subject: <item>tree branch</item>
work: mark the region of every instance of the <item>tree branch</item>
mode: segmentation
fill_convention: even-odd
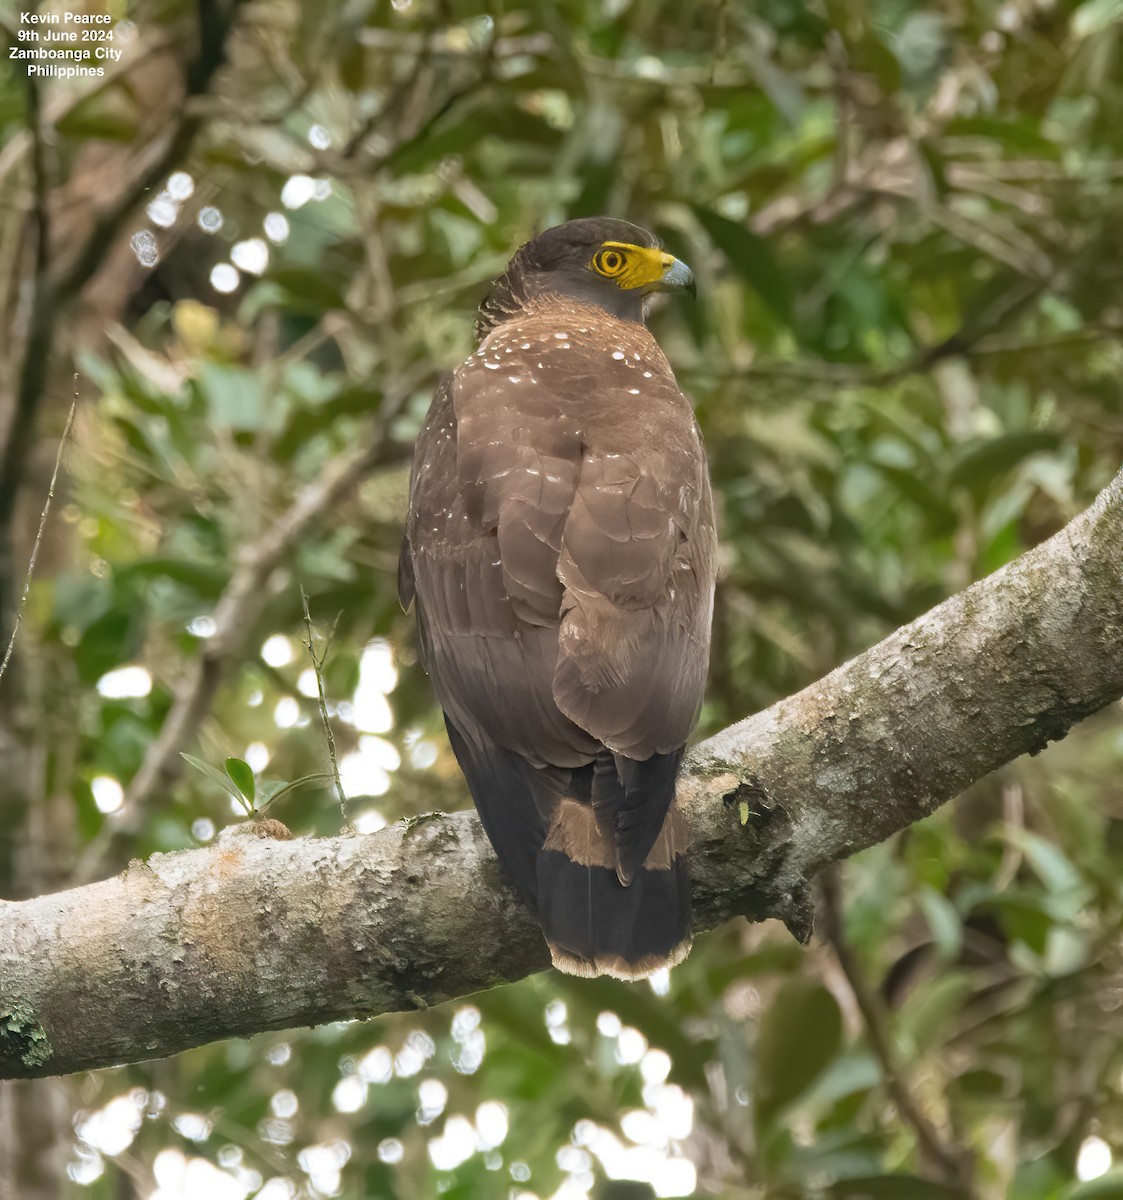
[[[475,815],[458,813],[409,819],[371,836],[291,841],[277,822],[253,822],[225,832],[214,847],[152,857],[110,880],[51,896],[0,905],[0,1078],[48,1075],[163,1055],[220,1038],[435,1004],[544,969],[548,957],[536,925],[505,884]],[[691,755],[680,788],[693,835],[691,862],[697,927],[704,930],[732,916],[781,917],[801,939],[810,935],[808,882],[822,866],[871,845],[922,817],[1001,764],[1063,736],[1074,723],[1123,696],[1123,471],[1094,503],[1055,537],[944,603],[798,694],[704,742]]]
[[[51,229],[48,205],[49,181],[41,120],[38,83],[29,77],[27,81],[28,128],[31,141],[32,186],[31,213],[35,228],[34,255],[30,281],[26,336],[11,416],[0,454],[0,634],[6,632],[9,624],[8,605],[15,605],[14,549],[10,529],[18,488],[30,447],[35,414],[46,379],[51,344],[56,297],[49,277]],[[14,610],[10,619],[14,625]]]
[[[77,387],[59,443],[53,470],[29,559],[23,588],[17,604],[7,645],[0,660],[0,681],[2,681],[12,656],[16,640],[30,593],[32,581],[50,510],[54,497],[64,453],[69,440],[77,409],[78,396]]]
[[[883,1081],[901,1119],[915,1131],[923,1160],[927,1161],[930,1171],[949,1187],[957,1188],[965,1200],[973,1200],[972,1161],[968,1150],[944,1135],[928,1115],[914,1091],[898,1060],[892,1041],[889,1018],[880,997],[864,976],[858,959],[846,937],[842,917],[842,899],[838,868],[832,865],[821,874],[822,905],[819,924],[822,935],[831,946],[860,1013],[871,1049],[880,1067]]]

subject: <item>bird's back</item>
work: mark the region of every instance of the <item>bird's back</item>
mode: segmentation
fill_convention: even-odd
[[[403,570],[403,600],[416,594],[422,658],[445,712],[450,738],[501,863],[541,919],[558,965],[579,973],[643,974],[683,954],[690,941],[683,823],[670,811],[682,749],[697,717],[705,681],[713,587],[714,531],[706,462],[693,414],[655,340],[640,323],[618,319],[591,306],[561,302],[540,304],[499,325],[440,386],[416,448]]]

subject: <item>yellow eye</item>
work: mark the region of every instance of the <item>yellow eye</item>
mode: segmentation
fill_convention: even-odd
[[[613,249],[603,249],[596,254],[593,260],[593,265],[596,270],[603,275],[610,277],[616,276],[623,270],[625,263],[625,257],[620,251]]]

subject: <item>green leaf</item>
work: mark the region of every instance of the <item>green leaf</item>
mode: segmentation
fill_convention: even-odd
[[[118,573],[118,580],[165,578],[190,588],[203,598],[218,597],[229,578],[229,570],[222,566],[204,563],[193,560],[168,557],[152,557],[135,560],[121,567]]]
[[[757,1047],[756,1110],[762,1121],[767,1121],[806,1090],[834,1058],[841,1046],[842,1026],[840,1011],[832,994],[819,983],[805,979],[793,979],[782,986],[760,1022]]]
[[[1007,1077],[996,1071],[981,1069],[964,1071],[952,1081],[956,1090],[975,1099],[984,1099],[993,1103],[1001,1100],[1007,1091],[1008,1083]]]
[[[1035,872],[1050,893],[1064,895],[1083,891],[1086,885],[1078,868],[1059,846],[1029,830],[1015,828],[1007,831],[1007,839],[1020,849]]]
[[[1095,1179],[1080,1183],[1063,1193],[1064,1200],[1123,1200],[1123,1170],[1113,1170]]]
[[[876,37],[871,32],[870,36],[855,40],[848,45],[849,64],[851,69],[871,74],[877,81],[882,91],[887,94],[895,93],[900,87],[902,82],[900,62],[894,53]],[[883,36],[889,33],[884,31]]]
[[[1070,27],[1073,38],[1082,39],[1101,32],[1117,22],[1123,21],[1123,0],[1088,0],[1075,10],[1071,18]]]
[[[1032,454],[1055,449],[1062,441],[1061,433],[1049,430],[1037,430],[1008,433],[967,450],[949,472],[949,482],[954,486],[966,487],[980,494],[999,476],[1016,466]]]
[[[715,244],[725,253],[730,265],[761,298],[777,317],[787,325],[792,325],[793,297],[787,278],[767,242],[742,225],[700,206],[692,206],[698,219]]]
[[[257,811],[259,815],[269,806],[300,788],[313,783],[320,784],[331,782],[334,777],[331,772],[318,772],[309,774],[267,790],[263,790],[263,800]]]
[[[74,662],[83,683],[93,683],[109,671],[126,663],[143,643],[143,612],[112,609],[91,623],[84,631],[81,639],[74,651]]]
[[[1027,889],[1011,889],[994,899],[990,905],[997,915],[1007,936],[1011,939],[1021,941],[1039,956],[1044,955],[1050,934],[1056,922],[1052,914],[1046,910],[1044,897]]]
[[[957,524],[957,516],[953,507],[924,482],[914,470],[879,462],[872,463],[894,486],[901,494],[925,512],[930,519],[932,532],[937,536],[943,536],[953,531]]]
[[[931,887],[924,887],[917,893],[917,901],[926,919],[942,958],[947,962],[954,961],[958,956],[962,946],[963,936],[963,926],[959,913],[949,899],[942,893]]]
[[[61,117],[56,126],[57,133],[67,138],[77,140],[100,140],[129,143],[138,137],[138,122],[134,113],[120,91],[100,90],[87,99],[80,101]]]
[[[305,403],[294,404],[273,446],[273,454],[278,462],[287,462],[307,443],[342,417],[378,412],[383,397],[369,385],[363,384],[345,388],[337,394],[313,407]]]
[[[1007,155],[1014,154],[1051,161],[1060,158],[1061,146],[1043,134],[1039,125],[1035,120],[1018,117],[996,117],[992,115],[974,115],[953,119],[943,130],[943,137],[972,137],[990,140],[1001,146]]]
[[[902,1036],[909,1038],[914,1047],[930,1047],[938,1045],[972,991],[972,977],[964,971],[946,969],[943,973],[924,987],[911,992],[899,1010],[898,1025]]]
[[[809,1100],[817,1106],[834,1104],[843,1099],[859,1094],[864,1094],[879,1086],[883,1078],[881,1068],[870,1052],[859,1049],[843,1053],[836,1057],[819,1077],[809,1095]]]
[[[231,779],[216,767],[192,755],[182,752],[181,757],[188,763],[225,791],[229,795],[245,807],[245,800],[241,792]]]
[[[255,798],[255,782],[253,770],[245,761],[235,757],[228,757],[225,761],[225,769],[227,774],[242,795],[248,802],[251,809]]]
[[[335,277],[329,278],[324,271],[303,268],[278,266],[268,271],[267,278],[277,284],[285,291],[290,308],[298,312],[310,313],[318,317],[325,311],[345,308],[342,283]]]
[[[250,371],[208,362],[199,368],[198,386],[207,403],[210,419],[216,426],[237,431],[258,431],[265,422],[265,400],[260,378]]]
[[[962,1200],[962,1192],[912,1175],[898,1174],[888,1174],[841,1180],[830,1187],[825,1194],[833,1200]]]

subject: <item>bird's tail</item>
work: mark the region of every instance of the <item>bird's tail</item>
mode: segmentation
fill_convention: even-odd
[[[570,769],[536,767],[515,752],[464,737],[445,714],[450,741],[466,777],[482,821],[505,872],[539,917],[556,966],[566,973],[590,977],[604,974],[638,980],[684,959],[691,945],[686,822],[672,800],[681,753],[636,762],[603,752],[594,764]]]
[[[625,979],[642,979],[685,958],[691,946],[691,931],[686,822],[673,800],[679,755],[657,756],[643,763],[616,760],[606,753],[594,769],[590,799],[564,798],[554,808],[537,866],[537,907],[555,966],[566,973],[589,977],[605,974]]]

